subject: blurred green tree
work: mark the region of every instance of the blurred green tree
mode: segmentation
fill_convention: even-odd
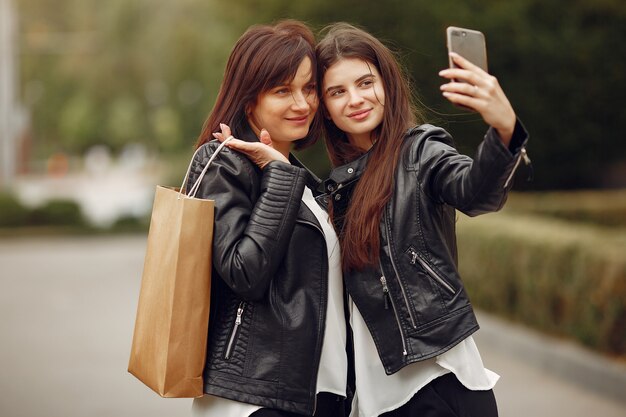
[[[58,130],[61,141],[65,148],[82,151],[95,144],[99,138],[98,130],[100,125],[98,110],[95,101],[84,92],[79,91],[65,102],[60,110]]]
[[[22,76],[27,104],[32,108],[37,148],[44,154],[62,146],[76,153],[92,143],[105,143],[117,150],[127,141],[141,142],[168,151],[190,149],[213,103],[227,56],[235,40],[250,24],[271,22],[285,17],[305,20],[317,31],[330,22],[345,20],[362,26],[392,47],[406,66],[419,101],[426,111],[427,120],[449,129],[463,152],[472,153],[486,127],[476,115],[465,113],[450,105],[440,96],[438,70],[447,65],[444,34],[447,25],[470,27],[483,31],[487,38],[491,73],[497,76],[533,138],[529,149],[536,170],[535,182],[528,184],[518,181],[518,188],[565,189],[624,185],[626,176],[626,143],[621,132],[626,110],[620,97],[626,89],[626,61],[620,43],[626,36],[626,2],[619,0],[599,0],[592,3],[582,0],[511,0],[504,2],[493,0],[388,1],[358,0],[180,0],[176,2],[152,0],[112,0],[103,3],[92,0],[21,0]],[[323,147],[319,146],[303,154],[324,174],[327,168]]]

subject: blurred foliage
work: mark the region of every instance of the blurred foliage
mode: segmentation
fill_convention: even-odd
[[[104,143],[115,149],[130,141],[143,143],[165,152],[191,148],[216,95],[226,59],[234,42],[250,24],[271,22],[286,17],[303,19],[316,30],[333,21],[345,20],[364,27],[397,51],[402,62],[407,66],[418,99],[426,109],[428,121],[445,127],[454,135],[461,151],[472,154],[486,127],[477,115],[464,113],[440,97],[438,71],[447,65],[444,32],[449,24],[483,30],[487,38],[491,73],[495,74],[532,136],[529,150],[536,172],[534,183],[518,182],[518,188],[561,189],[624,185],[626,174],[626,146],[621,129],[626,111],[620,96],[626,89],[626,67],[620,43],[626,36],[626,2],[619,0],[518,0],[416,1],[328,0],[309,1],[263,0],[111,0],[99,3],[93,0],[20,0],[22,43],[22,73],[24,100],[33,110],[36,144],[40,154],[60,149],[78,153],[95,143]],[[305,162],[317,167],[316,172],[323,177],[329,167],[322,146],[302,154]]]
[[[29,217],[28,209],[23,206],[13,194],[6,192],[0,192],[0,228],[14,228],[23,226],[28,223]]]
[[[29,207],[22,204],[13,192],[3,191],[0,194],[0,237],[30,236],[78,234],[94,234],[147,233],[150,221],[149,215],[143,216],[124,215],[118,218],[114,223],[107,227],[96,227],[87,220],[79,204],[73,200],[63,199],[52,199],[37,207]]]
[[[83,227],[87,225],[80,206],[76,202],[69,200],[56,199],[48,201],[40,207],[30,208],[23,205],[14,194],[5,191],[0,194],[0,228],[12,229],[36,226],[64,226]]]
[[[109,229],[110,232],[121,233],[148,233],[150,220],[149,216],[141,217],[127,215],[119,218],[113,223]]]
[[[29,216],[29,225],[40,226],[82,226],[86,224],[81,208],[74,200],[55,199],[46,202],[45,204],[32,210]]]
[[[557,219],[536,214],[515,213],[507,208],[503,212],[471,219],[461,215],[457,224],[459,250],[459,268],[473,303],[483,309],[516,320],[536,329],[575,340],[587,346],[608,354],[626,357],[626,260],[626,218],[619,228],[610,228]]]
[[[36,143],[43,153],[60,149],[79,153],[98,142],[117,150],[129,142],[139,142],[162,151],[186,147],[190,149],[213,102],[226,58],[241,29],[225,23],[219,17],[220,6],[217,1],[182,0],[175,2],[136,0],[113,0],[102,3],[91,0],[21,0],[18,5],[21,19],[22,45],[22,81],[24,85],[24,100],[33,112]]]
[[[586,223],[594,225],[625,228],[623,232],[626,237],[626,188],[622,190],[598,191],[591,190],[570,192],[514,193],[510,194],[506,207],[507,212],[524,213],[529,213],[552,217],[564,220]]]

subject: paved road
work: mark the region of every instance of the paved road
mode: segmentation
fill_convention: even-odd
[[[160,399],[126,372],[146,239],[139,237],[110,238],[85,238],[0,240],[0,406],[0,417],[72,417],[189,416],[190,399]],[[626,404],[584,388],[521,360],[502,345],[493,342],[493,329],[488,320],[484,335],[478,334],[477,339],[487,366],[502,375],[496,389],[501,417],[579,416],[622,417],[626,416]]]

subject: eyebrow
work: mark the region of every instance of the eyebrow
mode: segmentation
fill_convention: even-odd
[[[363,75],[355,80],[354,83],[357,83],[368,77],[374,77],[375,79],[375,75],[371,73],[366,73],[368,74]],[[335,86],[331,86],[325,89],[325,91],[326,93],[334,89],[336,89],[341,87],[341,85],[337,85]]]

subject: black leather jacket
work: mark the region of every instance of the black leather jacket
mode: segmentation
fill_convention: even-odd
[[[327,300],[328,262],[324,236],[315,216],[301,200],[305,184],[316,190],[320,182],[294,159],[291,165],[280,162],[271,162],[262,171],[244,155],[224,147],[209,169],[201,184],[197,197],[215,200],[215,216],[210,324],[204,379],[206,393],[261,406],[312,415],[315,405],[316,383],[324,331]],[[217,146],[214,141],[203,146],[194,160],[187,189],[193,184]],[[250,130],[244,128],[233,132],[237,137],[251,141],[258,140]]]
[[[393,374],[408,364],[430,358],[445,352],[478,329],[477,321],[457,270],[457,252],[455,232],[455,209],[472,216],[500,209],[505,202],[513,173],[525,153],[527,133],[518,121],[509,149],[504,146],[494,129],[489,129],[473,160],[457,152],[449,134],[441,128],[424,124],[408,131],[396,172],[394,194],[384,210],[380,226],[381,245],[380,260],[377,266],[361,271],[343,272],[346,288],[363,317],[372,336],[387,374]],[[352,191],[366,166],[369,152],[351,163],[334,169],[325,184],[332,200],[336,228],[341,231],[343,215],[351,198]]]

